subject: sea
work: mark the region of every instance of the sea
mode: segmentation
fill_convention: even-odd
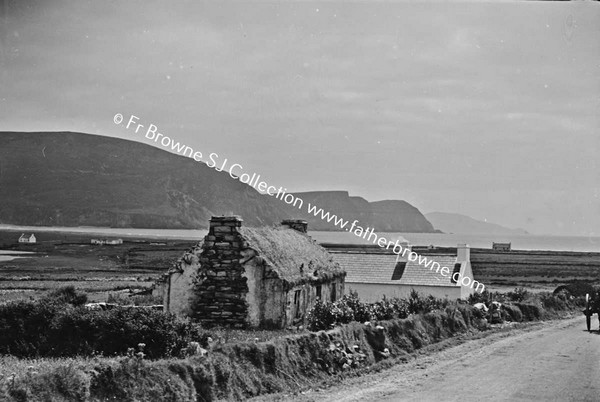
[[[380,232],[376,235],[393,241],[405,239],[413,246],[432,246],[450,247],[465,243],[474,248],[491,248],[493,242],[511,242],[513,250],[542,250],[588,252],[600,252],[600,236],[568,236],[534,235],[488,235],[421,233],[390,233]],[[100,236],[135,237],[141,237],[150,239],[185,240],[201,240],[207,233],[206,229],[199,230],[173,229],[146,229],[87,227],[49,227],[0,225],[0,230],[6,230],[35,233],[48,231],[92,234]],[[336,232],[308,231],[312,238],[322,243],[373,244],[349,232]]]
[[[35,253],[22,251],[6,250],[0,250],[0,262],[9,261],[11,261],[15,259],[26,257],[28,255],[33,254]]]

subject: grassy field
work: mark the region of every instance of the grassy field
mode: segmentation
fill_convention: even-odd
[[[7,261],[1,261],[6,255],[0,256],[0,301],[14,300],[22,298],[36,298],[48,291],[62,286],[73,285],[89,293],[92,301],[105,301],[110,292],[146,289],[187,250],[194,245],[196,241],[146,239],[133,237],[123,238],[123,245],[105,246],[90,245],[91,239],[99,237],[91,234],[56,232],[37,232],[38,243],[31,245],[17,243],[20,232],[5,230],[0,232],[0,249],[6,253],[29,252],[33,253],[10,256],[18,258]],[[489,249],[471,249],[471,260],[475,278],[492,291],[507,291],[519,287],[525,287],[533,291],[552,291],[559,285],[576,280],[582,280],[596,285],[600,284],[600,253],[590,253],[535,251],[496,252]],[[434,252],[455,252],[455,249],[438,248]],[[416,252],[433,252],[425,248],[413,247]]]
[[[486,284],[492,290],[502,290],[516,286],[529,288],[533,290],[554,290],[558,285],[578,280],[588,282],[595,285],[600,284],[600,253],[553,252],[547,251],[529,251],[495,252],[490,250],[474,249],[471,254],[471,258],[474,275],[480,281]]]
[[[37,233],[38,243],[30,245],[16,243],[20,233],[12,231],[0,231],[0,250],[4,250],[4,258],[11,252],[30,252],[34,254],[15,254],[18,258],[6,261],[0,260],[0,301],[35,298],[39,297],[48,291],[64,286],[73,285],[78,289],[87,292],[93,301],[105,301],[109,293],[128,290],[136,291],[149,288],[160,275],[168,270],[177,259],[196,242],[192,241],[165,241],[136,238],[125,238],[122,245],[91,245],[91,239],[99,236],[75,233],[43,232]]]

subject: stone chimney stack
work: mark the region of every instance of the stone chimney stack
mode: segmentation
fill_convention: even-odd
[[[199,282],[196,289],[196,295],[194,318],[207,325],[228,325],[238,327],[242,327],[246,324],[247,308],[245,297],[248,291],[247,280],[243,275],[244,271],[240,263],[242,256],[243,238],[238,230],[242,225],[242,219],[237,216],[223,216],[219,217],[211,217],[209,231],[204,240],[200,257]]]
[[[308,226],[307,221],[298,219],[286,219],[281,222],[282,225],[298,231],[302,233],[307,233],[307,230]]]
[[[468,244],[458,244],[457,247],[457,262],[470,262],[470,248]]]
[[[209,235],[212,235],[216,237],[221,237],[225,235],[229,235],[233,233],[237,233],[237,228],[241,227],[243,221],[240,217],[236,216],[225,216],[217,217],[213,216],[210,221],[209,231]]]

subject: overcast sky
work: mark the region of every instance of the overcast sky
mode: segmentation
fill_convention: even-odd
[[[405,3],[341,2],[257,3],[113,1],[0,1],[0,118],[0,130],[31,131],[79,131],[148,142],[143,136],[113,123],[114,113],[136,114],[142,123],[158,125],[159,131],[206,154],[215,152],[263,176],[269,183],[292,191],[345,190],[369,200],[404,199],[424,212],[454,212],[536,233],[600,236],[600,8],[597,3]]]

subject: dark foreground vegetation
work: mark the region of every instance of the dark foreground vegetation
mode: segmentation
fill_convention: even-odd
[[[199,326],[187,321],[181,320],[172,315],[148,308],[116,308],[109,310],[90,310],[83,305],[87,300],[85,294],[79,294],[71,286],[53,292],[38,301],[19,301],[0,305],[0,354],[8,354],[19,357],[63,357],[100,355],[104,356],[125,355],[129,349],[141,343],[145,344],[144,354],[150,358],[179,356],[192,340],[207,341]]]
[[[327,328],[327,331],[301,331],[293,334],[277,332],[271,339],[252,339],[245,341],[218,342],[220,329],[203,330],[194,324],[155,310],[121,308],[104,311],[90,311],[81,306],[86,298],[71,289],[62,289],[37,302],[13,302],[0,307],[0,348],[0,400],[19,401],[94,401],[113,400],[210,401],[218,399],[242,399],[266,393],[293,392],[405,361],[418,349],[456,335],[488,330],[490,326],[485,313],[468,303],[424,298],[414,292],[409,299],[386,299],[374,304],[363,303],[354,295],[347,295],[339,302],[318,304],[309,314],[311,329]],[[563,294],[531,294],[521,288],[507,294],[483,294],[471,302],[503,301],[503,319],[518,322],[556,318],[581,308],[581,298]],[[32,358],[36,360],[20,359],[15,356]]]

